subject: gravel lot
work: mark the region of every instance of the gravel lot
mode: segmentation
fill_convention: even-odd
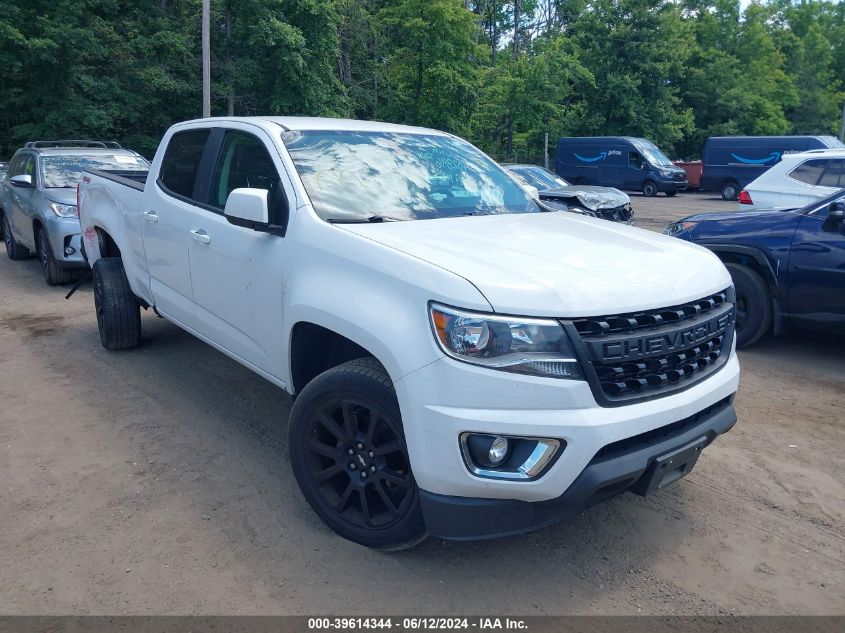
[[[415,550],[398,554],[375,553],[337,538],[312,514],[297,489],[287,461],[286,430],[290,399],[270,384],[164,320],[145,313],[143,346],[128,353],[107,353],[99,345],[89,286],[65,302],[65,290],[45,287],[36,261],[11,262],[0,252],[0,612],[4,614],[551,614],[845,614],[845,342],[802,333],[764,342],[739,355],[744,369],[737,404],[740,420],[735,429],[706,450],[691,476],[646,500],[628,495],[582,513],[567,522],[521,538],[461,545],[430,540]],[[660,231],[669,221],[694,212],[734,208],[717,198],[684,194],[672,199],[634,197],[638,225]]]

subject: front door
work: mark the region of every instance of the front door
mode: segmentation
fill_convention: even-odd
[[[35,157],[31,154],[23,154],[12,164],[4,183],[9,207],[4,211],[8,214],[9,223],[12,228],[12,234],[17,242],[31,250],[35,247],[32,227],[31,208],[33,198],[37,184],[36,164]],[[20,175],[29,175],[32,180],[32,187],[18,186],[11,184],[11,177]]]
[[[257,368],[277,378],[284,374],[287,344],[282,329],[285,292],[285,272],[290,265],[284,238],[231,224],[222,213],[229,195],[235,188],[285,189],[279,174],[284,173],[279,156],[272,156],[267,148],[272,146],[270,139],[256,128],[245,125],[243,129],[226,129],[210,180],[207,208],[193,207],[188,221],[189,251],[193,294],[197,319],[196,329],[205,337]]]
[[[150,287],[157,309],[167,316],[193,329],[195,321],[188,250],[189,232],[189,218],[196,201],[195,193],[202,160],[210,135],[210,129],[194,129],[175,133],[170,139],[155,183],[148,181],[147,187],[155,187],[154,192],[145,193],[142,208],[142,232],[150,273]]]
[[[845,323],[845,238],[843,222],[828,219],[829,203],[802,217],[794,236],[789,259],[789,309],[792,316],[803,319],[827,323]],[[845,203],[845,194],[837,199]]]

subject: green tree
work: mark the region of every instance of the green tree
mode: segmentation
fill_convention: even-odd
[[[581,96],[583,92],[594,87],[594,77],[581,63],[572,51],[572,44],[561,35],[537,44],[531,52],[523,52],[514,60],[507,59],[486,71],[484,81],[472,120],[471,139],[498,159],[513,161],[539,161],[543,155],[544,137],[548,132],[553,143],[559,136],[568,135],[585,115],[587,105]]]
[[[478,43],[476,22],[473,14],[461,0],[397,0],[388,4],[379,14],[379,22],[384,30],[385,52],[385,67],[383,75],[383,99],[379,106],[378,115],[389,120],[433,127],[459,133],[466,131],[477,89],[480,63],[486,58],[484,48]]]

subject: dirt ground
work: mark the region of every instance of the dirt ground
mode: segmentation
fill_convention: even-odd
[[[296,486],[287,459],[286,430],[290,399],[272,385],[162,319],[145,313],[143,345],[132,352],[109,353],[100,348],[89,286],[65,302],[63,289],[46,287],[35,260],[12,262],[0,251],[0,614],[645,614],[844,614],[845,606],[845,340],[797,333],[740,352],[742,374],[736,427],[706,450],[690,477],[648,499],[627,495],[582,513],[567,522],[527,536],[491,542],[460,544],[431,540],[411,551],[398,554],[375,553],[336,537],[310,512]],[[669,221],[697,211],[730,209],[735,205],[702,196],[680,195],[674,199],[634,197],[638,225],[659,230]]]

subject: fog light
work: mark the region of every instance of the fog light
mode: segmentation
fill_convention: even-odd
[[[489,448],[488,455],[491,465],[496,466],[502,463],[507,456],[509,445],[508,439],[504,437],[496,437]]]
[[[565,447],[566,443],[558,439],[492,435],[477,433],[461,433],[459,440],[462,454],[466,466],[471,473],[480,477],[501,479],[530,480],[542,476]]]
[[[71,246],[67,246],[64,250],[65,257],[66,256],[70,256],[74,254],[75,253],[75,249]]]

